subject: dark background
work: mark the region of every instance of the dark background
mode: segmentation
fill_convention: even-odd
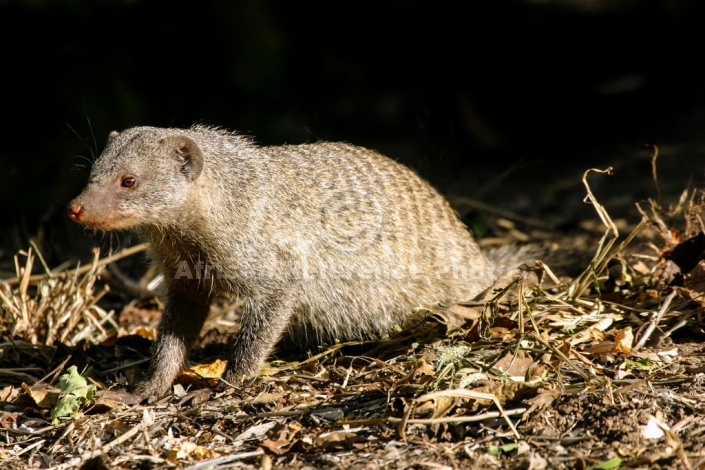
[[[662,188],[677,191],[703,183],[703,134],[705,130],[704,11],[698,0],[446,1],[305,2],[267,1],[32,0],[24,2],[0,0],[0,42],[2,49],[2,144],[0,148],[0,212],[7,255],[40,230],[73,231],[62,212],[87,179],[89,159],[102,150],[108,131],[138,125],[187,127],[195,123],[213,124],[254,136],[260,144],[279,144],[338,139],[373,148],[413,167],[445,193],[471,198],[541,220],[554,227],[569,227],[592,209],[582,202],[581,174],[588,168],[615,165],[615,177],[593,177],[596,191],[614,204],[616,214],[629,216],[634,201],[655,195],[650,173],[651,144],[659,144]]]

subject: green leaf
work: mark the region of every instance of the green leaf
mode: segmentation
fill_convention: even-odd
[[[625,361],[625,368],[629,370],[634,369],[646,371],[650,371],[653,367],[653,363],[647,358],[644,358],[637,361],[631,360],[627,358]]]
[[[96,389],[95,385],[88,385],[87,380],[77,372],[76,366],[72,366],[67,369],[67,373],[60,376],[57,384],[60,391],[57,401],[51,411],[52,424],[57,425],[62,418],[73,418],[81,408],[94,403],[94,396]]]
[[[519,443],[512,443],[499,446],[492,446],[488,448],[488,453],[491,455],[498,455],[501,453],[507,453],[511,452],[515,450],[519,447]]]
[[[593,466],[589,466],[586,470],[608,470],[617,468],[621,467],[622,459],[618,457],[612,459]]]

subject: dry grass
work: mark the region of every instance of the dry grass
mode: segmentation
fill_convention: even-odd
[[[696,245],[702,233],[703,194],[686,191],[677,206],[666,209],[651,200],[641,219],[625,238],[591,192],[585,173],[587,197],[605,228],[589,267],[573,279],[562,278],[542,263],[508,273],[489,293],[473,302],[431,312],[426,323],[395,337],[374,342],[337,344],[300,361],[272,360],[253,384],[216,395],[198,379],[215,375],[222,364],[208,361],[182,377],[173,396],[151,406],[129,405],[106,384],[122,383],[139,361],[126,358],[127,351],[141,347],[129,338],[115,338],[127,329],[97,305],[107,287],[98,280],[107,260],[95,256],[92,265],[70,271],[30,276],[38,255],[35,248],[16,256],[17,277],[0,284],[0,297],[7,338],[2,347],[5,382],[2,424],[5,440],[0,456],[8,465],[66,468],[106,464],[112,468],[175,467],[194,469],[233,466],[272,468],[342,467],[347,468],[582,468],[650,467],[655,468],[704,468],[705,410],[702,400],[705,349],[687,338],[703,338],[704,244]],[[53,358],[58,344],[81,345],[98,391],[96,403],[56,426],[48,425],[50,384],[76,359]],[[150,308],[132,304],[120,317],[141,316]],[[210,336],[222,341],[224,325],[215,319]],[[695,244],[695,258],[678,253]],[[685,341],[671,338],[686,331]]]

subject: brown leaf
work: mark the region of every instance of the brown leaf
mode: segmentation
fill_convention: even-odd
[[[538,409],[542,409],[547,407],[553,404],[553,402],[563,393],[559,390],[553,390],[541,389],[537,395],[533,397],[526,399],[526,402],[530,404],[529,408],[522,416],[523,421],[533,412]]]
[[[343,432],[335,431],[316,437],[313,442],[314,447],[324,451],[337,450],[346,450],[352,448],[354,443],[362,442],[366,440],[362,437],[354,433],[348,432]]]
[[[285,439],[276,439],[276,440],[267,438],[258,444],[272,453],[276,455],[282,455],[288,452],[294,444],[296,442]]]
[[[8,385],[0,390],[0,401],[10,402],[14,400],[20,393],[21,389],[17,387],[12,385]]]
[[[156,328],[150,327],[141,326],[131,330],[129,333],[131,335],[135,335],[153,341],[157,338],[156,337],[157,333]]]
[[[447,415],[450,410],[455,406],[457,402],[457,398],[447,397],[439,397],[433,400],[434,406],[432,418],[438,418]]]
[[[535,395],[540,387],[540,384],[529,383],[525,382],[507,381],[498,383],[492,387],[482,387],[472,390],[480,392],[491,393],[496,396],[500,403],[500,404],[504,405],[508,403],[513,403]]]
[[[3,412],[0,416],[0,427],[7,429],[8,428],[12,428],[16,427],[17,421],[17,415],[13,413]]]
[[[615,347],[614,341],[602,341],[597,343],[596,343],[585,348],[582,352],[589,354],[602,354],[612,352]]]
[[[454,304],[434,313],[434,315],[440,318],[445,323],[459,327],[462,327],[472,322],[481,318],[484,306],[480,305],[467,306],[456,304]]]
[[[117,437],[122,435],[126,433],[131,430],[135,426],[126,423],[119,419],[117,419],[107,423],[105,427],[106,432],[110,433]]]
[[[504,341],[511,341],[515,335],[518,324],[516,321],[504,316],[498,316],[493,320],[489,330],[491,340],[492,339],[498,339]],[[482,324],[478,322],[468,331],[464,337],[465,341],[472,343],[482,340],[479,329]]]
[[[621,330],[618,330],[615,336],[615,341],[612,350],[613,353],[617,353],[628,354],[632,350],[634,338],[631,327],[627,327]]]
[[[655,269],[654,279],[659,283],[667,285],[671,285],[677,279],[682,275],[680,267],[674,262],[670,260],[664,260],[658,264],[656,271]]]
[[[491,337],[494,339],[499,339],[505,341],[511,340],[518,325],[516,321],[504,316],[500,316],[495,318],[490,329]]]
[[[423,375],[428,375],[432,376],[436,373],[434,369],[423,357],[418,360],[413,376]]]
[[[218,383],[218,379],[222,376],[227,366],[227,360],[216,359],[215,361],[211,363],[194,365],[184,370],[176,381],[181,384],[190,384],[206,380],[211,387]]]
[[[500,359],[494,366],[497,369],[508,374],[508,375],[516,377],[525,377],[530,367],[534,362],[533,358],[530,354],[523,350],[519,350],[516,355],[510,352]]]
[[[24,383],[21,385],[24,392],[31,398],[35,405],[41,408],[48,409],[54,406],[58,399],[60,391],[56,388],[44,383],[36,384],[31,387]]]
[[[278,426],[270,432],[276,437],[264,439],[259,445],[277,455],[282,455],[288,452],[300,441],[299,437],[305,428],[300,423],[293,421],[284,426]],[[302,443],[305,448],[309,443]]]

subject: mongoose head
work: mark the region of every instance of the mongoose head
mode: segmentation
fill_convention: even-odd
[[[203,155],[197,143],[182,131],[147,127],[135,127],[120,133],[114,131],[110,134],[106,148],[93,165],[88,185],[81,194],[68,204],[67,212],[71,219],[90,228],[101,230],[115,230],[135,228],[149,225],[159,227],[182,217],[184,205],[194,182],[200,175],[204,166]]]

